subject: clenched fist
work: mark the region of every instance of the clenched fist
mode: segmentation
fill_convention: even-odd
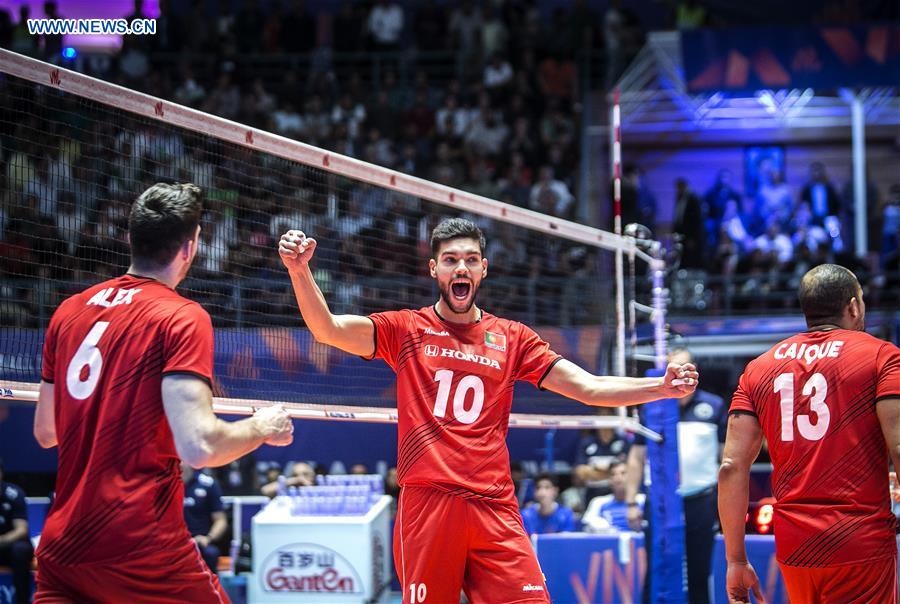
[[[277,446],[285,446],[290,444],[293,440],[293,424],[291,418],[284,409],[282,405],[272,405],[274,406],[264,407],[257,410],[253,417],[266,439],[266,444]]]
[[[297,270],[303,266],[308,264],[313,255],[317,244],[315,239],[309,238],[301,231],[297,230],[290,230],[281,236],[279,241],[278,252],[286,268],[290,271]]]
[[[664,379],[664,384],[667,395],[673,398],[681,398],[693,392],[698,385],[699,377],[696,366],[691,363],[680,363],[670,362],[667,367]]]

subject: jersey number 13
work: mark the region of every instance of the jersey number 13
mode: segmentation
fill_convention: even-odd
[[[804,385],[802,391],[802,396],[810,396],[810,411],[815,413],[817,417],[816,423],[812,423],[808,414],[797,415],[797,426],[800,436],[808,440],[817,441],[824,437],[830,422],[830,412],[825,400],[828,389],[827,381],[821,373],[814,373]],[[793,373],[783,373],[774,380],[774,393],[780,393],[781,425],[781,438],[783,442],[794,441],[794,405],[795,401],[794,378]]]

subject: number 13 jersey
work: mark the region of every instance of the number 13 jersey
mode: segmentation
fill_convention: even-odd
[[[369,315],[375,326],[375,351],[373,357],[384,359],[397,375],[398,429],[398,481],[401,486],[430,486],[458,496],[516,505],[506,440],[515,381],[527,381],[538,387],[552,368],[561,358],[532,330],[523,324],[484,313],[478,323],[460,324],[444,321],[432,306],[416,310],[391,311]]]
[[[837,566],[896,555],[894,520],[889,501],[888,454],[876,411],[876,402],[881,398],[900,397],[900,349],[863,332],[834,329],[801,333],[785,340],[747,365],[732,400],[731,411],[746,411],[758,416],[773,464],[772,485],[776,500],[774,522],[777,559],[783,564],[799,567]]]

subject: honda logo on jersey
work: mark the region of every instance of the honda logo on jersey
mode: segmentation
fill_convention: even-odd
[[[434,345],[427,345],[425,348],[425,355],[432,357],[447,357],[462,361],[474,363],[497,369],[501,369],[500,363],[497,360],[477,354],[464,352],[458,350],[446,348],[440,348]]]

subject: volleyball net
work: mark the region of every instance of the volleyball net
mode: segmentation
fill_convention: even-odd
[[[366,153],[396,154],[400,172],[361,161],[336,151],[362,155],[362,146],[380,143],[334,138],[332,149],[321,149],[0,49],[0,136],[3,142],[2,241],[4,263],[0,297],[0,398],[35,400],[43,334],[52,312],[64,298],[125,271],[129,262],[126,238],[128,210],[135,197],[155,182],[192,182],[203,189],[206,200],[198,255],[180,293],[202,304],[212,317],[216,336],[214,407],[217,412],[243,414],[273,402],[284,403],[293,417],[376,422],[396,422],[394,375],[382,362],[367,362],[316,342],[304,327],[275,244],[286,229],[300,229],[319,241],[312,270],[333,312],[359,314],[433,304],[439,293],[427,271],[431,230],[443,217],[469,217],[486,232],[490,272],[479,293],[478,304],[490,313],[529,324],[560,353],[597,374],[623,373],[626,318],[616,311],[615,300],[634,284],[615,283],[616,255],[646,263],[656,280],[653,297],[630,305],[655,316],[658,359],[665,357],[663,266],[637,241],[569,221],[576,200],[545,195],[545,185],[533,184],[530,195],[535,211],[494,200],[500,194],[493,166],[479,165],[468,192],[437,183],[448,170],[458,169],[460,158],[453,155],[430,158],[429,181],[403,172],[421,159],[414,140],[397,149],[366,149]],[[524,386],[517,389],[510,426],[587,428],[628,424],[638,430],[634,419],[588,414],[585,407]]]

